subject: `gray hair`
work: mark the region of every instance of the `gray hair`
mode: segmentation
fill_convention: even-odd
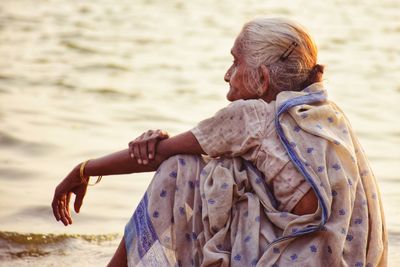
[[[288,19],[278,18],[257,18],[245,24],[241,32],[238,37],[239,46],[249,67],[248,74],[249,80],[245,83],[252,86],[247,90],[256,90],[259,95],[264,92],[259,92],[261,86],[260,79],[260,73],[258,69],[261,65],[266,65],[269,71],[269,89],[276,93],[289,90],[296,91],[302,90],[309,79],[310,74],[314,75],[317,59],[317,48],[313,40],[310,35],[304,27],[297,23]],[[281,60],[281,57],[294,42],[298,45],[286,59]],[[322,75],[324,66],[318,65],[317,72],[320,71],[320,78]]]

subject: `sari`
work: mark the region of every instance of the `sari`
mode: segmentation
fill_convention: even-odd
[[[161,164],[143,197],[126,227],[124,236],[129,266],[332,266],[387,266],[387,233],[379,187],[362,149],[349,122],[339,107],[327,99],[327,92],[321,83],[315,83],[300,92],[287,91],[279,94],[276,101],[275,127],[279,137],[290,159],[318,197],[318,208],[315,213],[299,216],[289,212],[278,210],[275,198],[265,181],[264,175],[249,162],[240,157],[206,159],[200,156],[188,155],[175,155]]]

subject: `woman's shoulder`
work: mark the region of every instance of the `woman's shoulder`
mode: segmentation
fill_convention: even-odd
[[[270,112],[274,113],[275,107],[275,101],[271,101],[270,103],[267,102],[262,99],[249,99],[243,100],[245,99],[239,99],[241,100],[236,100],[230,103],[227,107],[227,108],[232,109],[241,109],[239,110],[245,109],[249,109],[249,110],[253,109],[257,111],[266,112]]]
[[[261,125],[270,124],[274,120],[275,116],[275,107],[274,102],[268,103],[261,99],[253,99],[245,100],[242,99],[233,101],[226,106],[219,110],[211,117],[202,121],[203,125],[204,122],[222,125],[227,123],[234,124],[238,127],[244,127],[243,124],[250,125],[254,125],[258,124]]]

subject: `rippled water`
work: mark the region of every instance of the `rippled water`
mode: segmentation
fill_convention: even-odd
[[[198,121],[212,114],[228,102],[224,99],[227,89],[222,76],[232,60],[229,52],[235,37],[244,22],[258,15],[284,16],[296,19],[310,29],[320,49],[320,63],[326,64],[326,79],[331,97],[346,111],[370,159],[382,190],[390,238],[390,261],[392,266],[399,265],[400,229],[398,206],[400,186],[400,130],[398,116],[400,112],[400,23],[398,18],[400,4],[398,0],[334,1],[264,1],[246,0],[233,2],[227,0],[161,1],[155,0],[119,1],[2,0],[0,4],[0,266],[101,266],[107,263],[118,243],[125,224],[145,190],[151,178],[151,174],[141,174],[107,177],[97,187],[90,188],[80,215],[74,215],[75,223],[66,229],[52,218],[50,203],[55,186],[74,165],[84,160],[125,148],[130,140],[149,128],[161,128],[175,134],[190,128]]]

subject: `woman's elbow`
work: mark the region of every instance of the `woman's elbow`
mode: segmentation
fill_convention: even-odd
[[[316,195],[315,194],[314,190],[310,189],[296,205],[292,211],[293,214],[300,215],[311,214],[315,213],[318,207],[318,200]]]

